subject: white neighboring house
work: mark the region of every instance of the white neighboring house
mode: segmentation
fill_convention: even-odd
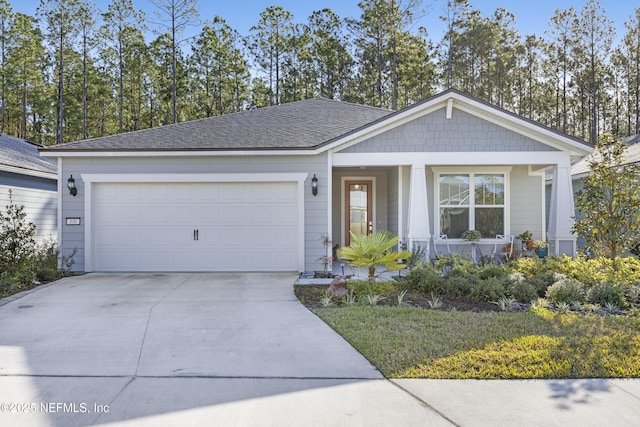
[[[57,226],[57,162],[53,159],[41,157],[38,152],[38,145],[25,140],[5,135],[0,135],[0,209],[3,213],[9,203],[9,190],[11,190],[14,204],[24,206],[27,214],[27,220],[36,225],[36,240],[50,239],[57,240],[58,231]]]

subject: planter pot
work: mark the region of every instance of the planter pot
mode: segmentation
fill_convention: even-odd
[[[546,257],[548,254],[548,247],[543,247],[545,248],[538,248],[537,251],[538,257],[542,259]]]

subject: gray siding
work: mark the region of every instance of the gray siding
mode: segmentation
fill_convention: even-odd
[[[342,178],[349,177],[375,178],[374,189],[375,192],[374,201],[375,206],[373,215],[375,223],[374,230],[388,230],[396,233],[395,229],[390,229],[389,218],[389,176],[390,172],[387,170],[363,169],[334,169],[333,176],[333,193],[332,202],[333,206],[332,217],[332,230],[333,244],[340,244],[342,247],[345,243],[342,237],[345,233],[343,229],[343,200],[344,190],[342,187]]]
[[[452,119],[446,119],[444,107],[410,122],[340,151],[346,153],[393,152],[477,152],[526,151],[556,151],[555,149],[539,142],[460,110],[454,109]]]
[[[41,241],[47,239],[57,240],[57,185],[56,180],[34,177],[10,173],[0,172],[0,209],[4,212],[5,208],[9,203],[9,190],[12,191],[13,204],[25,206],[26,220],[36,225],[36,240]]]
[[[322,269],[318,260],[324,253],[324,249],[320,242],[321,235],[327,232],[328,225],[327,210],[328,192],[327,155],[315,156],[234,157],[178,157],[110,158],[65,158],[62,163],[61,176],[65,179],[70,175],[74,176],[78,190],[78,197],[71,197],[67,190],[62,193],[63,210],[62,227],[62,252],[66,255],[76,248],[74,271],[84,271],[84,225],[87,221],[84,217],[84,207],[85,185],[81,178],[81,174],[117,174],[174,173],[178,174],[199,173],[305,173],[310,175],[305,185],[305,264],[308,269]],[[314,197],[310,189],[310,180],[315,173],[318,178],[318,195]],[[67,226],[65,217],[81,217],[82,226]]]
[[[532,231],[534,239],[539,240],[545,240],[546,236],[543,232],[544,217],[545,215],[543,208],[544,198],[544,176],[535,175],[529,176],[527,167],[521,166],[519,167],[514,167],[511,173],[511,187],[510,191],[511,197],[511,233],[515,236],[527,230]]]

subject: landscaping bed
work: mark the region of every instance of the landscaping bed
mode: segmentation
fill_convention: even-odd
[[[640,263],[635,257],[614,260],[559,257],[544,261],[524,259],[501,265],[490,264],[479,266],[462,259],[451,257],[439,259],[436,263],[418,265],[401,277],[388,282],[350,282],[348,296],[334,297],[327,295],[327,286],[297,285],[294,290],[300,301],[344,337],[386,376],[396,378],[475,378],[490,379],[513,378],[619,378],[640,377]]]

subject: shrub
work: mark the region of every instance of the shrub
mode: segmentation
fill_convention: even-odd
[[[511,282],[510,280],[507,292],[510,296],[520,302],[524,303],[528,303],[534,300],[539,297],[536,287],[530,282],[526,280],[521,280],[523,281]]]
[[[618,307],[623,307],[627,305],[625,299],[623,286],[613,281],[605,281],[592,286],[587,292],[587,301],[593,304],[598,304],[604,306],[608,304],[614,305]]]
[[[472,286],[474,282],[467,277],[458,275],[454,275],[444,279],[443,288],[443,294],[455,297],[463,297],[468,296],[471,292]]]
[[[408,274],[399,282],[399,286],[405,289],[409,289],[424,292],[436,291],[437,288],[442,286],[442,278],[430,264],[419,263],[417,266],[410,270]]]
[[[537,296],[540,297],[544,297],[548,288],[555,282],[560,279],[556,277],[557,273],[545,273],[539,275],[527,278],[526,282],[533,286],[536,290]]]
[[[586,294],[584,284],[576,279],[565,278],[556,282],[549,287],[546,292],[546,298],[555,304],[563,302],[567,303],[571,303],[575,301],[584,302]]]
[[[4,213],[0,211],[0,271],[6,272],[11,276],[15,276],[21,278],[28,276],[24,270],[30,268],[35,246],[35,225],[26,220],[26,214],[24,206],[18,206],[13,203],[12,193],[9,189],[9,202]]]
[[[640,283],[635,283],[630,285],[625,288],[625,299],[629,304],[636,305],[640,305]]]
[[[470,298],[480,301],[496,301],[505,296],[506,288],[505,284],[506,282],[505,278],[494,277],[490,277],[483,280],[479,280],[472,285],[470,293]]]
[[[479,279],[486,279],[490,278],[495,277],[501,278],[506,276],[506,270],[499,265],[491,264],[487,264],[480,269],[478,275]]]

